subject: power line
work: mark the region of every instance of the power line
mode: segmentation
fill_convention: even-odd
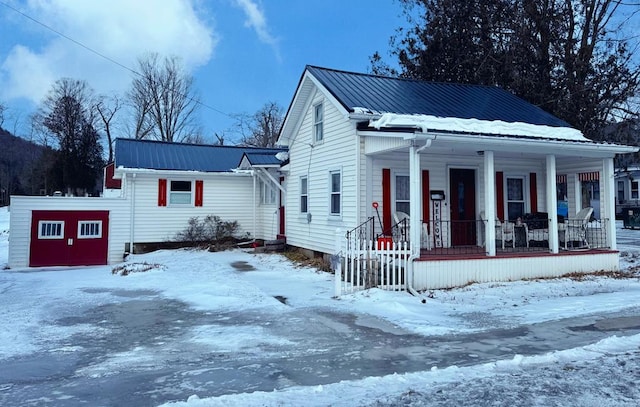
[[[65,34],[44,23],[33,17],[10,5],[4,1],[0,0],[0,3],[9,9],[29,20],[39,25],[61,37],[104,59],[118,66],[135,75],[142,77],[140,73],[135,70],[100,52]],[[201,106],[208,109],[231,118],[236,119],[233,115],[208,105],[187,95],[181,95],[186,97]]]

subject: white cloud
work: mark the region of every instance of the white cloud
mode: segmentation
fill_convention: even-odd
[[[209,62],[219,38],[213,30],[205,12],[197,7],[197,0],[121,0],[99,1],[73,0],[31,0],[25,4],[16,7],[26,14],[70,38],[127,67],[136,69],[138,57],[153,52],[163,55],[176,55],[181,57],[187,69],[192,70]],[[99,92],[123,92],[131,81],[131,73],[116,64],[49,30],[22,16],[19,20],[32,35],[35,31],[45,39],[36,46],[34,42],[24,43],[19,37],[15,39],[16,44],[0,63],[0,87],[3,99],[25,98],[38,103],[47,92],[52,82],[61,77],[84,79]]]
[[[243,10],[247,19],[245,22],[245,26],[253,28],[261,41],[273,47],[277,57],[279,58],[278,41],[270,34],[266,18],[264,13],[260,6],[257,2],[250,0],[236,0],[236,4]]]

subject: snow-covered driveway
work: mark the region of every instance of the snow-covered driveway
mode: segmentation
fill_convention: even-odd
[[[176,249],[132,257],[127,264],[149,265],[150,270],[123,276],[113,275],[110,267],[34,270],[3,270],[0,279],[0,405],[153,405],[190,399],[187,405],[393,405],[411,402],[415,405],[504,404],[535,405],[585,405],[585,394],[596,406],[609,399],[615,405],[632,405],[638,397],[640,328],[640,284],[637,279],[589,278],[581,282],[567,279],[476,285],[454,290],[438,290],[425,299],[374,290],[333,300],[333,276],[307,268],[298,268],[279,255],[257,255],[236,251],[220,253]],[[637,248],[625,248],[624,267],[629,269],[637,260]],[[607,386],[592,386],[606,380]]]

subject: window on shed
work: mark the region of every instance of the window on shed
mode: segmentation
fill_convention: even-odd
[[[77,234],[78,239],[85,239],[102,238],[102,221],[79,221],[78,224],[78,236]]]
[[[323,140],[323,105],[324,104],[320,103],[314,106],[314,139],[317,143]]]
[[[331,171],[330,174],[330,214],[335,215],[339,215],[341,212],[341,171]]]
[[[39,221],[38,226],[38,239],[64,239],[64,221]]]
[[[307,213],[308,211],[308,178],[305,176],[300,178],[300,212],[303,213]]]
[[[188,204],[192,203],[192,181],[170,181],[169,203],[172,204],[181,205]]]

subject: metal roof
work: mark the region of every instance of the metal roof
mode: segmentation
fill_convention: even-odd
[[[287,151],[282,149],[228,146],[218,146],[194,144],[174,143],[156,141],[127,139],[121,138],[116,140],[115,153],[115,162],[116,168],[120,167],[142,169],[212,172],[227,172],[237,168],[244,154],[249,153],[253,154],[257,153],[266,156],[272,156],[276,161],[275,154],[282,151]]]
[[[387,77],[341,71],[307,65],[307,71],[314,76],[342,105],[349,112],[362,111],[374,113],[417,114],[437,117],[488,120],[497,120],[513,123],[517,122],[558,127],[571,127],[568,123],[498,87],[422,81]]]
[[[252,166],[260,166],[279,165],[283,162],[278,159],[275,154],[271,152],[266,153],[264,152],[245,152],[244,155]]]

